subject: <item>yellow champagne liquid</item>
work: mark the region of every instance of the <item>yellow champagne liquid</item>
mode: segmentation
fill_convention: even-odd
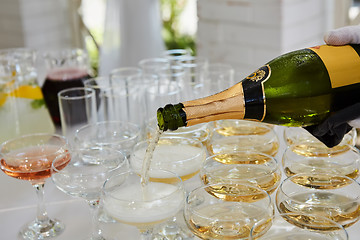
[[[296,174],[303,173],[320,174],[325,175],[323,174],[335,175],[346,176],[350,178],[355,179],[360,175],[359,170],[357,164],[350,165],[346,166],[339,166],[339,164],[334,163],[327,161],[323,159],[309,159],[305,161],[294,162],[285,167],[284,170],[285,174],[289,177]]]
[[[272,161],[272,158],[261,154],[252,153],[244,152],[239,152],[233,153],[229,152],[231,153],[224,153],[218,154],[213,157],[216,161],[226,164],[263,164],[267,162]]]
[[[352,183],[352,181],[346,177],[337,175],[317,174],[312,174],[308,176],[305,175],[307,174],[301,174],[301,175],[293,177],[291,179],[294,183],[307,187],[318,189],[334,189],[342,187]]]
[[[238,203],[234,204],[230,202],[224,202],[222,203],[214,204],[202,207],[201,209],[197,209],[197,214],[191,214],[187,220],[187,223],[191,231],[197,236],[202,239],[222,239],[226,240],[239,239],[249,237],[252,226],[258,221],[269,218],[271,217],[268,210],[266,209],[251,205]]]
[[[184,144],[172,144],[170,140],[168,145],[166,142],[166,139],[161,139],[152,154],[152,158],[151,160],[150,167],[156,169],[161,169],[173,172],[180,176],[183,181],[187,180],[196,175],[199,171],[202,163],[206,157],[206,153],[203,147],[195,146]],[[134,169],[140,169],[144,159],[147,153],[145,148],[139,148],[132,154],[131,159],[131,164]],[[154,181],[157,177],[152,176],[151,181]],[[159,181],[162,179],[159,179],[155,181]]]
[[[218,129],[214,130],[223,137],[216,138],[215,132],[212,139],[207,147],[210,154],[213,155],[219,153],[230,151],[253,150],[259,151],[266,154],[273,156],[278,152],[279,144],[275,136],[271,135],[235,135],[233,134],[235,130],[232,129],[232,127],[226,129]]]
[[[278,207],[279,213],[298,213],[298,217],[288,217],[288,221],[300,227],[312,227],[308,225],[309,220],[308,217],[301,215],[301,213],[323,216],[328,218],[340,224],[344,227],[348,227],[358,221],[360,216],[360,205],[356,201],[345,196],[328,192],[314,192],[312,193],[305,193],[297,194],[291,197],[291,200],[286,200],[279,203]],[[333,224],[321,222],[323,223],[321,224],[314,225],[313,229],[318,230],[331,230],[334,228]],[[311,219],[312,222],[316,221],[316,216],[315,219]]]
[[[243,182],[252,184],[266,191],[270,194],[274,192],[278,186],[280,182],[281,177],[279,173],[273,171],[270,167],[262,165],[250,164],[243,164],[236,166],[229,164],[219,166],[215,169],[207,171],[205,175],[201,176],[202,180],[205,185],[208,184],[235,183]]]
[[[258,201],[259,200],[267,197],[268,195],[266,194],[258,188],[255,188],[251,185],[238,184],[234,184],[220,183],[220,184],[209,186],[205,188],[207,192],[215,197],[226,201],[247,202],[249,203]]]
[[[293,143],[292,141],[288,141],[289,145],[293,144],[293,152],[297,153],[297,154],[309,157],[326,157],[330,155],[336,155],[341,154],[349,150],[350,150],[350,146],[341,144],[331,148],[326,147],[323,143],[319,142],[307,142]]]

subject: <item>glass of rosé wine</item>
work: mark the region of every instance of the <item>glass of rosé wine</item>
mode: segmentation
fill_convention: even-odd
[[[54,134],[41,133],[25,135],[3,142],[0,146],[0,156],[1,162],[0,166],[2,171],[9,176],[19,179],[29,181],[35,189],[38,197],[37,212],[37,216],[35,220],[25,225],[20,231],[20,235],[25,239],[44,239],[53,237],[58,235],[64,230],[64,225],[58,220],[49,218],[46,211],[44,201],[44,186],[46,179],[50,177],[51,173],[51,168],[53,160],[59,155],[64,156],[62,160],[58,162],[58,168],[63,168],[67,165],[71,158],[68,152],[69,145],[67,140],[62,136]]]

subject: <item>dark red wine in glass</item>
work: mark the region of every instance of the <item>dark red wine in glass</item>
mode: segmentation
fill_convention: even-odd
[[[62,90],[75,87],[84,87],[83,81],[87,79],[91,78],[87,70],[83,68],[71,67],[62,67],[64,68],[52,69],[50,70],[47,75],[42,88],[43,95],[53,121],[56,125],[60,125],[60,118],[58,98],[57,94]]]

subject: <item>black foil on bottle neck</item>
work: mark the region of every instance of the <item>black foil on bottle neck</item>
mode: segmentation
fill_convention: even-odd
[[[264,91],[263,84],[270,76],[270,67],[267,65],[265,65],[244,79],[242,83],[244,93],[245,107],[245,114],[244,119],[250,119],[262,121],[265,116],[266,107],[265,106],[265,95]]]

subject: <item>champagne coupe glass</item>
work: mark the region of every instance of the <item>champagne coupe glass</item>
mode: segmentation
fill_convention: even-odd
[[[68,151],[69,146],[67,140],[62,136],[54,134],[37,133],[37,134],[24,135],[20,137],[9,140],[1,144],[0,150],[1,156],[1,170],[7,175],[15,178],[29,181],[35,189],[38,199],[37,212],[37,216],[35,220],[25,225],[20,231],[20,235],[25,239],[45,239],[59,235],[64,230],[64,225],[58,220],[49,218],[46,211],[44,201],[44,190],[45,180],[51,176],[51,166],[53,161],[56,157],[60,156],[56,166],[60,168],[64,167],[70,160],[70,155]]]
[[[194,139],[198,140],[205,146],[207,146],[209,142],[211,136],[212,128],[212,123],[201,123],[203,124],[199,124],[187,127],[181,127],[176,130],[172,131],[166,131],[162,133],[162,136],[177,137],[182,137]],[[157,120],[156,118],[152,118],[149,122],[146,127],[146,138],[149,139],[153,138],[153,135],[156,130],[157,124]]]
[[[291,239],[304,240],[348,240],[349,238],[346,230],[339,224],[325,217],[317,216],[307,214],[289,213],[279,214],[272,217],[271,220],[262,220],[256,223],[252,228],[250,234],[250,240],[287,240]]]
[[[101,190],[103,185],[107,178],[122,171],[126,171],[130,168],[126,156],[117,150],[107,147],[95,147],[73,150],[71,160],[65,167],[59,164],[63,161],[61,157],[55,159],[52,166],[52,180],[57,187],[59,189],[65,193],[75,197],[80,197],[86,200],[91,211],[92,221],[92,228],[90,240],[101,240],[106,239],[102,236],[102,232],[99,227],[98,220],[99,200],[100,202]]]
[[[187,192],[200,185],[199,179],[195,177],[199,173],[202,162],[206,159],[206,151],[202,143],[196,139],[192,139],[178,136],[161,136],[159,141],[154,150],[151,162],[150,169],[160,169],[170,171],[176,173],[184,182],[184,187]],[[187,229],[183,229],[184,224],[182,221],[182,217],[177,215],[172,219],[164,224],[157,230],[157,234],[162,234],[168,237],[177,235],[178,239],[183,239],[179,237],[189,235]],[[142,169],[143,163],[147,149],[150,140],[145,140],[136,144],[130,158],[130,163],[135,172],[140,174]]]
[[[273,128],[267,124],[256,122],[241,120],[223,120],[221,121],[216,121],[208,147],[208,151],[210,155],[214,155],[225,151],[254,150],[262,152],[272,156],[274,156],[277,154],[279,147],[279,141],[277,136]]]
[[[88,124],[80,128],[76,131],[74,141],[76,146],[80,148],[86,148],[90,146],[106,146],[114,148],[124,152],[127,157],[129,157],[133,147],[140,140],[141,132],[140,126],[136,124],[128,122],[120,121],[103,121],[92,124]]]
[[[319,174],[323,174],[319,176],[341,175],[346,176],[353,179],[358,179],[360,172],[359,166],[360,156],[359,151],[354,147],[350,145],[345,144],[341,146],[349,150],[345,151],[337,152],[337,154],[319,154],[321,155],[304,154],[305,148],[303,152],[299,152],[299,145],[295,144],[288,146],[283,155],[282,159],[282,163],[284,171],[287,177],[300,173]]]
[[[201,179],[204,185],[221,184],[234,184],[243,183],[252,184],[266,191],[270,195],[276,190],[280,183],[281,175],[281,171],[275,158],[269,155],[260,152],[252,151],[234,151],[232,152],[226,152],[208,157],[203,163],[200,172]]]
[[[110,178],[105,183],[103,189],[103,204],[105,212],[121,223],[132,225],[137,227],[141,233],[141,239],[152,239],[152,229],[155,225],[165,221],[171,218],[183,208],[185,195],[181,179],[174,173],[162,170],[150,170],[150,179],[147,185],[143,186],[140,182],[140,177],[138,173],[131,171],[121,173]]]
[[[185,138],[183,137],[165,136],[161,137],[154,150],[150,167],[152,169],[160,169],[170,171],[175,173],[184,181],[191,179],[199,172],[202,163],[206,157],[206,152],[201,142],[195,139]],[[134,171],[140,174],[142,169],[143,162],[149,143],[147,139],[136,144],[130,158],[130,163]]]
[[[293,150],[295,153],[307,156],[324,156],[340,154],[349,150],[351,146],[355,146],[356,138],[357,134],[355,129],[353,129],[345,135],[342,141],[336,146],[329,148],[324,144],[317,139],[304,129],[299,127],[287,127],[284,131],[284,137],[285,143],[289,146],[294,144]]]
[[[354,180],[348,177],[338,175],[324,176],[327,174],[311,174],[306,173],[302,174],[297,174],[286,179],[280,184],[276,194],[276,202],[277,208],[280,213],[298,213],[300,217],[303,214],[312,214],[326,217],[340,224],[345,228],[351,226],[360,219],[360,185]],[[306,218],[300,218],[298,224],[302,224],[302,221],[306,222]]]
[[[257,222],[264,219],[269,220],[274,214],[274,209],[269,195],[263,190],[254,186],[245,184],[216,184],[203,186],[195,189],[189,193],[186,199],[184,211],[185,220],[189,228],[195,235],[201,239],[219,239],[224,240],[237,239],[244,240],[249,238],[251,228]]]

